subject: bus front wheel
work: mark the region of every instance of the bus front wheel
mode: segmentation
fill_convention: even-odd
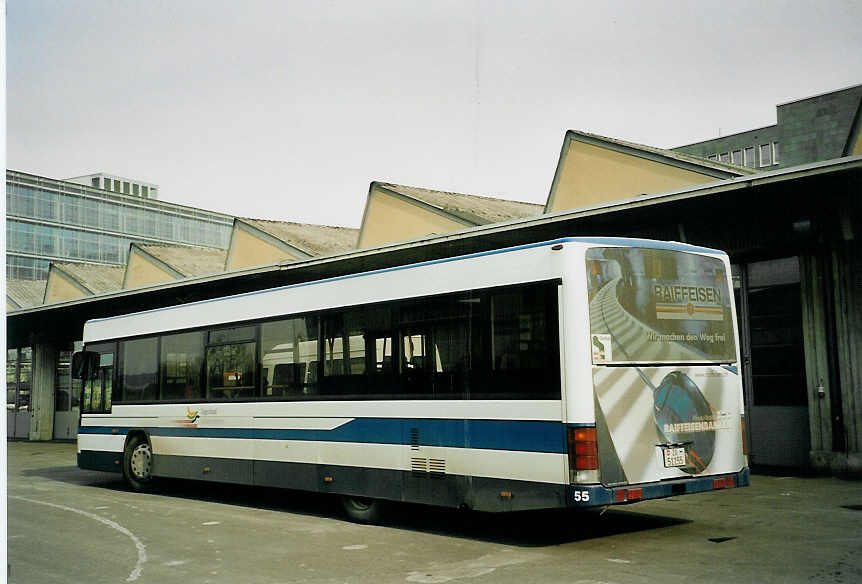
[[[151,489],[153,480],[152,474],[152,463],[153,459],[152,450],[150,445],[146,438],[140,435],[135,435],[129,439],[124,450],[123,465],[123,474],[127,483],[134,491],[141,492],[146,491]]]
[[[384,503],[379,500],[345,495],[341,497],[341,503],[344,510],[349,519],[358,523],[369,524],[379,523],[383,517],[383,511]]]

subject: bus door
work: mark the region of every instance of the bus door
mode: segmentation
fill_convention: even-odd
[[[111,411],[114,376],[114,367],[115,347],[114,343],[106,343],[86,347],[87,352],[91,352],[95,355],[90,362],[87,372],[82,384],[82,390],[80,404],[80,413],[103,413]]]
[[[740,471],[745,465],[742,447],[742,400],[731,299],[725,263],[717,258],[677,251],[636,248],[596,248],[587,251],[591,350],[600,478],[605,485],[632,484]]]

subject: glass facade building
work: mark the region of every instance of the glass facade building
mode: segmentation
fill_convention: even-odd
[[[7,169],[7,214],[6,218],[7,256],[6,276],[10,279],[46,280],[50,261],[99,263],[121,265],[126,263],[130,242],[184,244],[226,249],[229,243],[233,217],[225,214],[105,190],[67,181],[51,179]]]

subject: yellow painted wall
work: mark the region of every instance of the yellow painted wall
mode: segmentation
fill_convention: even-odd
[[[177,279],[173,275],[154,263],[146,256],[137,252],[133,250],[129,255],[125,276],[124,288],[134,288],[147,285],[167,282]]]
[[[375,246],[391,242],[413,239],[434,233],[441,234],[463,229],[467,226],[425,209],[421,208],[375,188],[369,195],[368,205],[359,238],[358,248]]]
[[[858,155],[862,154],[862,131],[860,131],[855,144],[850,154],[851,156]]]
[[[567,154],[563,161],[555,191],[550,198],[551,206],[547,211],[555,211],[585,207],[628,198],[644,193],[651,194],[671,191],[719,180],[710,176],[678,168],[673,166],[570,139]]]
[[[70,282],[64,277],[51,270],[49,273],[46,289],[45,303],[59,302],[81,298],[89,295],[84,292]]]
[[[15,304],[7,299],[6,310],[7,312],[15,310],[19,309],[18,308]]]
[[[233,236],[231,240],[231,248],[228,252],[228,261],[227,270],[231,270],[271,263],[283,260],[295,260],[299,258],[272,244],[257,237],[246,230],[235,226]]]

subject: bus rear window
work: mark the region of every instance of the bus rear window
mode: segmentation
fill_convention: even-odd
[[[728,277],[723,262],[716,258],[678,251],[620,247],[589,249],[586,254],[592,353],[594,363],[630,363],[731,362],[735,360],[735,342]]]

